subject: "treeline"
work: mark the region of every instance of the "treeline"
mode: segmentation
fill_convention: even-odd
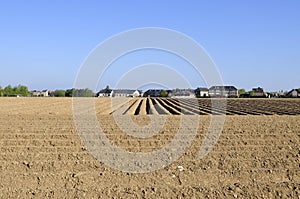
[[[29,91],[27,86],[22,85],[14,86],[9,85],[3,88],[0,85],[0,97],[41,97],[45,96],[43,93],[44,92],[36,91]],[[79,89],[71,88],[73,89],[62,90],[48,91],[48,95],[46,96],[52,97],[94,97],[95,95],[92,90],[88,89],[89,88],[83,89]]]
[[[87,89],[79,89],[71,88],[73,89],[61,90],[55,90],[54,92],[50,93],[50,96],[59,97],[94,97],[95,95],[92,90],[85,88]]]
[[[87,89],[77,89],[73,88],[71,89],[67,89],[65,92],[65,96],[68,97],[94,97],[94,94],[92,90],[85,88]]]
[[[9,85],[4,88],[3,89],[0,85],[0,96],[8,97],[23,96],[31,96],[29,90],[28,92],[28,87],[23,85],[20,85],[12,87],[13,86]]]
[[[56,97],[94,97],[95,95],[92,90],[85,88],[87,89],[79,89],[71,88],[73,89],[61,90],[56,90],[52,92],[49,93],[49,96]]]

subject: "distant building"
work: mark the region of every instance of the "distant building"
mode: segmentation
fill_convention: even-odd
[[[150,89],[146,91],[143,96],[146,97],[160,97],[161,95],[161,93],[162,89]]]
[[[287,93],[287,96],[290,97],[300,97],[300,94],[297,89],[293,89]]]
[[[114,89],[116,90],[112,90],[112,97],[140,97],[142,92],[138,90],[122,89]]]
[[[99,91],[96,95],[98,97],[112,97],[112,94],[113,90],[111,89],[103,89]]]
[[[49,97],[50,91],[48,90],[44,90],[42,91],[41,92],[41,96],[45,97]]]
[[[96,95],[98,97],[137,97],[141,96],[141,91],[137,90],[125,89],[102,89],[104,90],[100,90]]]
[[[259,87],[257,88],[253,88],[252,91],[252,97],[266,97],[266,95],[263,89],[264,88]]]
[[[194,90],[196,97],[209,97],[209,89],[207,88],[198,88]]]
[[[209,96],[212,97],[218,97],[233,98],[238,97],[238,91],[236,87],[232,86],[211,86],[213,87],[209,88]]]
[[[173,89],[172,92],[171,97],[176,98],[195,98],[195,91],[192,89],[180,89],[176,88],[178,89]]]
[[[31,92],[33,97],[49,97],[50,96],[50,92],[52,91],[46,90],[41,91],[35,90],[31,90],[33,91],[29,91]]]
[[[36,90],[32,90],[31,92],[33,97],[39,97],[41,94],[41,92]]]

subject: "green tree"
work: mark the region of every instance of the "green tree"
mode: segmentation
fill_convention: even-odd
[[[252,97],[254,96],[254,91],[253,90],[249,92],[249,96]]]
[[[65,91],[63,90],[55,90],[54,92],[54,96],[57,97],[65,97]]]
[[[13,94],[13,89],[11,85],[9,85],[5,87],[3,92],[4,96],[12,96]]]
[[[108,84],[105,89],[106,90],[110,90],[110,86]]]
[[[65,93],[65,96],[68,97],[73,97],[75,93],[76,89],[74,88],[70,89],[67,89]],[[76,95],[75,94],[75,96],[76,96]]]
[[[77,92],[77,96],[75,97],[85,97],[85,93],[84,89],[78,89]]]
[[[161,90],[160,95],[162,97],[167,97],[168,94],[166,90]]]
[[[3,90],[1,86],[0,87],[0,97],[4,96],[3,95]]]
[[[238,92],[239,95],[241,95],[245,94],[246,90],[245,92],[245,89],[239,89]]]
[[[65,96],[68,97],[93,97],[94,95],[93,91],[87,88],[85,89],[77,89],[74,88],[66,90]]]
[[[296,90],[298,90],[298,93],[300,93],[300,88]]]
[[[28,87],[23,85],[18,85],[17,89],[17,93],[15,94],[18,94],[22,96],[28,96],[29,90],[28,92]]]
[[[2,91],[0,95],[1,96],[15,96],[19,95],[24,96],[28,96],[29,92],[27,86],[20,85],[12,87],[13,86],[9,85],[5,87]]]
[[[93,97],[94,95],[93,91],[87,88],[85,89],[84,90],[84,96],[87,97]]]
[[[15,85],[12,89],[11,97],[12,96],[16,96],[18,93],[18,87],[16,86]]]

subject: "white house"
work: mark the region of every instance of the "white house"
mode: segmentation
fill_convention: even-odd
[[[137,90],[123,89],[114,89],[112,92],[112,97],[139,97],[141,94],[141,92]]]
[[[48,97],[49,97],[50,91],[48,90],[44,90],[42,91],[41,92],[41,96]]]
[[[294,89],[290,91],[289,91],[287,95],[287,96],[292,97],[300,97],[300,92],[299,94],[298,90]]]
[[[196,97],[209,97],[209,89],[207,88],[197,88],[196,90],[195,88],[195,93]]]
[[[110,89],[102,89],[104,90],[100,90],[97,94],[98,97],[112,97],[113,91]]]
[[[34,98],[35,97],[49,97],[50,93],[50,91],[49,90],[37,91],[39,90],[35,90],[31,91],[31,92]]]
[[[213,86],[209,88],[209,96],[212,97],[238,97],[238,89],[237,91],[236,87],[232,86]]]
[[[98,98],[99,97],[137,97],[141,96],[141,91],[137,90],[123,89],[104,89],[97,93]]]
[[[195,93],[193,89],[177,89],[179,88],[172,90],[172,98],[195,98]]]

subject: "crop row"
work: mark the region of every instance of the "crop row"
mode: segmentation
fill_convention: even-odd
[[[188,98],[184,99],[162,98],[138,98],[130,101],[121,105],[110,113],[115,113],[137,115],[208,115],[212,114],[217,115],[223,114],[230,115],[300,115],[300,100],[284,100],[280,99],[276,100],[248,99],[194,99]]]

